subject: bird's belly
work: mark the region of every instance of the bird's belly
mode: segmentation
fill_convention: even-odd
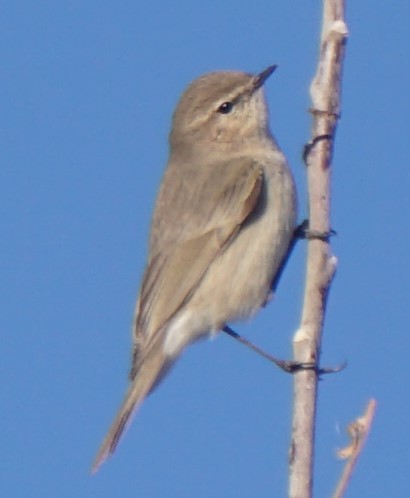
[[[244,225],[222,254],[218,255],[210,266],[190,300],[168,325],[164,349],[171,355],[178,354],[184,347],[210,332],[219,330],[225,323],[250,317],[263,305],[269,294],[272,282],[286,255],[292,238],[296,220],[296,213],[293,180],[286,172],[281,172],[278,179],[275,175],[275,183],[267,185],[265,206],[255,219]],[[283,183],[278,189],[278,181]]]

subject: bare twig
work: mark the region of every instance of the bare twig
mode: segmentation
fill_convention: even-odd
[[[375,413],[376,405],[376,401],[372,398],[368,404],[365,414],[361,417],[359,417],[348,426],[348,433],[351,439],[351,444],[347,447],[338,451],[339,458],[348,459],[340,480],[334,493],[332,498],[342,498],[348,486],[356,464],[365,444],[368,435],[370,431]]]
[[[311,112],[313,117],[312,138],[305,150],[309,199],[309,229],[317,233],[330,233],[330,170],[336,126],[340,113],[340,85],[345,42],[347,35],[347,29],[344,20],[344,0],[324,0],[323,22],[321,40],[319,65],[311,86],[312,107]],[[293,340],[294,360],[300,363],[313,363],[319,366],[321,339],[328,291],[336,269],[336,258],[331,254],[329,242],[326,238],[313,238],[308,240],[307,268],[304,301],[300,327],[296,333]],[[318,377],[317,369],[298,371],[294,377],[294,404],[290,453],[290,471],[289,494],[290,498],[308,498],[312,496],[315,421]]]

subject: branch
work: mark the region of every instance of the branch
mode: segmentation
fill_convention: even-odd
[[[376,401],[372,398],[368,404],[365,414],[361,417],[358,417],[355,421],[351,423],[347,429],[351,439],[351,444],[347,447],[338,451],[339,458],[348,459],[340,480],[338,485],[333,495],[333,498],[342,498],[347,488],[359,457],[364,447],[366,440],[371,428],[376,408]]]
[[[312,496],[313,480],[314,442],[318,376],[322,332],[328,291],[336,269],[337,260],[331,253],[328,240],[323,237],[313,237],[308,240],[307,267],[303,308],[300,326],[293,339],[294,361],[301,363],[313,363],[318,366],[316,370],[301,370],[294,375],[294,404],[290,453],[290,471],[289,494],[290,498],[308,498]],[[330,233],[330,196],[331,162],[333,150],[333,142],[340,110],[341,77],[345,43],[347,38],[347,29],[344,19],[344,0],[324,0],[323,23],[320,47],[320,57],[317,71],[310,88],[312,103],[312,138],[305,151],[309,200],[309,229],[314,233]]]

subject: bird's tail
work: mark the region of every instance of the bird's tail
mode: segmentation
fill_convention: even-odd
[[[143,401],[158,383],[169,368],[169,358],[164,354],[162,347],[153,349],[144,360],[138,372],[128,390],[123,403],[102,444],[97,454],[92,467],[92,473],[96,472],[100,466],[115,450],[124,431],[131,421],[132,417]]]

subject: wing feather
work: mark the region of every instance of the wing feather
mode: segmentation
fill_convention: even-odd
[[[195,190],[196,198],[187,195],[184,201],[178,203],[197,221],[177,224],[172,236],[179,235],[172,240],[164,238],[165,243],[161,244],[160,239],[161,235],[154,235],[156,248],[161,247],[149,258],[149,264],[143,279],[134,326],[134,352],[130,377],[134,378],[144,357],[139,352],[150,350],[149,345],[175,314],[186,304],[208,270],[213,260],[231,243],[240,227],[256,209],[261,195],[264,179],[262,166],[254,161],[245,158],[224,163],[214,168],[200,189]],[[162,200],[167,197],[167,192],[161,192],[160,197],[161,209],[156,211],[153,224],[158,229],[165,222],[158,223],[157,217],[163,215],[167,219],[167,206]]]

